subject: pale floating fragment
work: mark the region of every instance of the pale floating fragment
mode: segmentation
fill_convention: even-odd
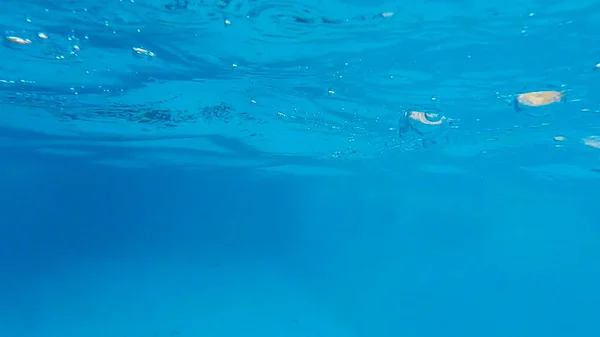
[[[424,125],[441,125],[446,119],[446,117],[437,113],[426,112],[416,111],[410,111],[407,113],[407,117],[412,120]]]
[[[133,48],[134,55],[143,56],[150,57],[148,58],[155,57],[155,54],[147,49],[136,47]]]
[[[583,141],[584,145],[599,149],[600,149],[600,136],[590,136],[583,139]]]
[[[6,40],[9,42],[16,44],[23,45],[31,44],[33,42],[29,39],[25,39],[15,36],[6,36]]]
[[[422,141],[423,146],[435,144],[442,140],[448,129],[449,123],[448,118],[441,114],[433,112],[428,112],[408,110],[400,117],[398,124],[398,134],[401,139],[408,139],[416,137]]]

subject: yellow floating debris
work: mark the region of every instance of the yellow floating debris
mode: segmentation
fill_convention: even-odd
[[[516,111],[521,111],[530,108],[538,108],[548,106],[554,103],[563,102],[565,97],[563,92],[555,91],[538,91],[532,92],[523,93],[516,95],[513,101],[513,106]],[[535,117],[540,117],[540,113],[531,113],[527,112],[528,115]],[[542,115],[549,115],[549,110],[545,109],[537,112],[542,112]]]
[[[563,92],[553,91],[539,91],[533,92],[524,93],[517,95],[517,102],[521,105],[532,107],[538,107],[547,105],[558,102],[561,102],[564,96]]]

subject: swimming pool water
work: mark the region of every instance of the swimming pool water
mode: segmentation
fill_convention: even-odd
[[[9,337],[122,336],[598,336],[600,311],[600,216],[597,211],[600,171],[600,11],[598,1],[390,1],[188,0],[24,1],[6,0],[0,6],[0,180],[0,335]]]

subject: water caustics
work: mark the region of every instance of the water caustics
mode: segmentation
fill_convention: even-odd
[[[511,1],[483,7],[476,2],[423,1],[404,5],[394,2],[347,1],[336,3],[320,1],[160,0],[148,1],[114,0],[108,1],[4,1],[0,7],[0,20],[4,34],[0,48],[0,128],[7,136],[0,144],[34,148],[44,152],[87,154],[93,161],[116,164],[198,167],[212,165],[271,167],[301,165],[322,168],[349,168],[353,163],[417,151],[437,151],[449,157],[460,158],[492,154],[499,156],[537,148],[567,148],[576,158],[581,151],[589,161],[580,164],[597,173],[600,102],[594,92],[600,80],[600,46],[592,31],[600,9],[594,2],[553,2],[551,6],[535,2]]]

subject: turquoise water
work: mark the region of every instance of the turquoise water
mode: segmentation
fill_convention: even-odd
[[[189,0],[25,1],[6,0],[0,6],[0,179],[0,337],[317,336],[321,337],[426,336],[600,336],[600,216],[597,211],[600,176],[600,12],[599,1],[366,1],[193,1]]]

